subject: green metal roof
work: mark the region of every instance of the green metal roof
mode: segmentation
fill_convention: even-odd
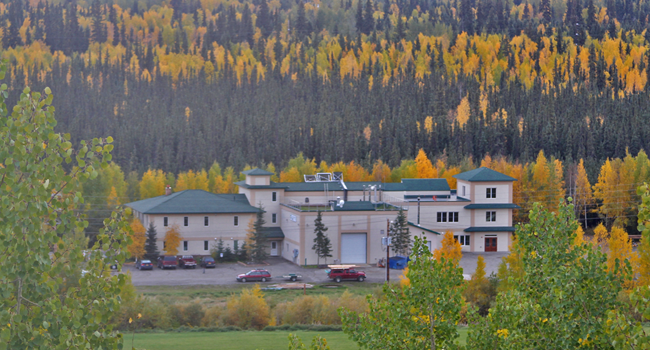
[[[269,239],[284,239],[285,237],[284,233],[280,227],[262,227],[262,233]]]
[[[283,183],[286,187],[285,191],[290,192],[319,192],[324,191],[326,184],[329,191],[343,191],[343,187],[341,186],[340,182],[303,182]]]
[[[464,207],[466,209],[520,209],[521,207],[515,204],[511,203],[494,204],[486,203],[483,203],[479,204],[471,204]]]
[[[256,176],[271,176],[275,174],[273,173],[262,169],[256,168],[255,169],[247,170],[248,171],[244,171],[241,173],[245,175]]]
[[[289,187],[284,184],[276,183],[271,181],[269,185],[249,185],[244,181],[238,181],[240,182],[235,182],[234,184],[240,187],[250,189],[285,189],[285,190]]]
[[[450,188],[446,179],[402,179],[401,181],[405,188],[405,191],[444,191],[449,192]]]
[[[259,209],[250,205],[245,195],[241,194],[216,194],[201,190],[186,190],[167,195],[163,195],[126,204],[125,205],[135,210],[144,214],[210,214],[233,213],[258,213]]]
[[[441,235],[441,233],[427,228],[421,226],[417,224],[413,223],[409,221],[408,223],[409,225],[427,232],[433,233],[439,235]]]
[[[498,227],[494,226],[496,227],[470,227],[464,230],[466,232],[513,232],[515,231],[515,227],[509,226],[502,227]]]
[[[452,176],[455,178],[461,180],[472,182],[506,182],[517,181],[516,179],[493,170],[485,167],[481,167],[476,169],[459,174]]]

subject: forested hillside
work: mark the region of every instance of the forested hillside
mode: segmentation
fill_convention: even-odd
[[[647,147],[650,137],[648,82],[649,2],[637,0],[582,1],[426,0],[223,1],[219,0],[93,0],[6,0],[0,4],[2,23],[2,56],[10,61],[10,105],[26,83],[36,89],[52,87],[60,131],[70,132],[74,141],[107,134],[116,138],[114,159],[127,172],[153,168],[175,173],[208,167],[215,161],[241,170],[246,165],[285,164],[299,152],[330,163],[355,161],[369,169],[379,158],[393,168],[406,158],[413,159],[421,147],[432,158],[443,156],[456,165],[467,156],[504,155],[523,162],[532,161],[540,151],[573,164],[582,157],[594,171],[609,157],[625,157],[626,147],[633,154]]]

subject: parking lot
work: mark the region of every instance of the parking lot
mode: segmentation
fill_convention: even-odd
[[[308,283],[326,283],[330,281],[327,277],[324,269],[308,268],[299,267],[281,258],[271,258],[267,260],[270,266],[245,266],[235,263],[217,264],[216,268],[203,269],[199,267],[192,269],[160,270],[156,267],[149,271],[138,271],[133,264],[125,265],[122,271],[131,271],[132,281],[135,286],[162,285],[224,285],[237,283],[236,278],[238,274],[245,273],[255,268],[263,268],[269,271],[272,277],[271,281],[265,284],[271,284],[285,281],[280,277],[285,274],[294,273],[302,275],[302,281]],[[496,253],[464,253],[461,264],[467,277],[475,271],[478,255],[483,255],[486,262],[486,273],[496,272],[502,257],[509,253],[502,252]],[[372,283],[380,283],[385,281],[385,269],[372,266],[361,266],[357,269],[365,272],[367,276],[366,281]],[[395,270],[390,271],[391,280],[398,280],[403,270]]]

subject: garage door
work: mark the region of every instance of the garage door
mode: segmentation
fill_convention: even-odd
[[[344,264],[364,264],[367,262],[366,257],[366,247],[367,249],[366,241],[367,237],[366,233],[343,233],[341,236],[341,262]]]

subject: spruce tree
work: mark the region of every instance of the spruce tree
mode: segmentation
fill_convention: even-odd
[[[157,243],[157,233],[154,225],[151,222],[147,231],[147,237],[145,245],[145,250],[146,252],[144,258],[152,261],[152,262],[156,260],[160,254],[158,250]]]
[[[265,212],[260,202],[259,209],[256,215],[256,217],[250,225],[249,223],[249,229],[247,237],[248,249],[250,259],[254,262],[261,262],[267,258],[266,245],[267,238],[264,229],[265,220],[263,216]]]
[[[324,258],[326,263],[327,257],[332,257],[331,253],[332,249],[332,245],[330,240],[325,233],[329,229],[322,223],[322,212],[319,210],[317,216],[314,222],[315,227],[314,232],[315,233],[314,244],[312,248],[316,253],[318,257],[317,263],[319,264],[319,259]]]
[[[408,256],[411,246],[411,237],[406,216],[403,210],[404,209],[400,209],[396,219],[391,226],[390,230],[391,242],[392,250],[398,255]]]

